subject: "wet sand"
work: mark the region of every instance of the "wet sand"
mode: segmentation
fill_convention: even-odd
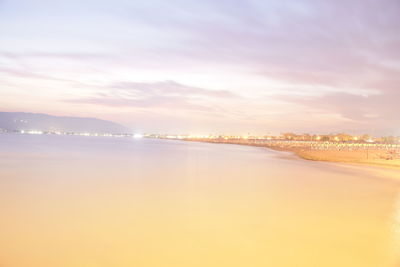
[[[185,140],[187,141],[206,142],[218,144],[232,144],[249,146],[264,147],[279,151],[291,152],[303,159],[315,161],[338,162],[342,163],[359,164],[377,167],[387,168],[400,170],[400,158],[388,159],[388,152],[383,150],[343,150],[315,150],[304,147],[294,147],[290,145],[282,145],[256,144],[251,142],[241,141],[219,141],[201,140],[197,139],[195,140]]]
[[[377,167],[389,168],[396,169],[400,170],[400,159],[385,159],[386,154],[381,150],[357,151],[349,151],[341,150],[343,151],[335,150],[336,151],[328,150],[314,150],[297,148],[283,147],[265,146],[274,150],[285,151],[289,151],[294,153],[298,156],[302,158],[307,160],[320,161],[335,162],[356,164],[360,164]],[[400,180],[400,174],[399,177]]]

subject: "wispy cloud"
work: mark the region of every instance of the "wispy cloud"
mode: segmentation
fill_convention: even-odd
[[[54,101],[79,107],[79,111],[100,107],[111,112],[121,109],[139,108],[148,112],[156,110],[159,117],[167,110],[178,109],[189,122],[197,112],[213,120],[219,113],[226,117],[230,125],[239,122],[257,120],[258,125],[267,124],[271,127],[298,127],[297,122],[310,126],[324,124],[325,129],[340,130],[343,120],[370,128],[375,126],[387,129],[398,122],[395,115],[399,110],[393,99],[399,99],[400,55],[399,48],[400,2],[396,0],[356,0],[348,1],[286,0],[278,1],[186,0],[113,1],[87,1],[83,3],[73,0],[60,3],[33,3],[23,0],[4,0],[0,9],[1,34],[0,53],[1,73],[5,83],[14,85],[11,89],[2,89],[11,99],[17,87],[35,86],[26,99],[35,99],[35,103],[45,96],[52,95]],[[321,113],[317,116],[308,116],[316,111]],[[22,26],[21,17],[26,22]]]
[[[0,74],[5,74],[11,76],[18,77],[16,78],[30,79],[49,80],[67,82],[74,82],[76,81],[65,79],[59,78],[43,74],[39,74],[31,71],[32,70],[27,70],[12,68],[4,68],[0,67]]]
[[[388,131],[394,133],[400,133],[400,129],[398,127],[400,124],[398,99],[400,99],[400,91],[387,91],[374,96],[363,95],[359,95],[341,92],[337,93],[332,93],[316,97],[296,97],[284,96],[279,99],[298,105],[301,105],[310,110],[323,114],[337,114],[351,122],[352,129],[357,129],[371,132],[372,131]]]
[[[103,87],[106,91],[87,97],[75,99],[68,99],[67,102],[116,107],[150,108],[169,109],[208,112],[214,112],[218,110],[218,106],[209,105],[210,100],[221,99],[238,98],[238,96],[231,92],[223,90],[214,90],[206,89],[184,85],[173,81],[164,81],[160,82],[149,83],[139,82],[117,82]]]
[[[34,51],[28,52],[19,52],[21,53],[12,52],[0,51],[0,58],[3,57],[3,58],[12,59],[16,59],[21,60],[19,59],[46,58],[54,58],[65,59],[72,60],[70,59],[77,60],[94,59],[101,58],[105,58],[109,57],[109,55],[98,53],[89,53],[67,52],[32,52]]]
[[[207,89],[191,86],[184,85],[173,81],[164,81],[160,82],[153,82],[149,83],[139,82],[117,82],[106,86],[111,89],[120,93],[122,92],[125,93],[138,96],[152,96],[157,95],[168,96],[175,95],[189,97],[194,97],[203,96],[210,97],[227,98],[238,97],[237,95],[229,91],[225,90],[213,90]]]

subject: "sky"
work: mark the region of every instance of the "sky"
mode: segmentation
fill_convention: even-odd
[[[294,132],[328,133],[335,132],[382,134],[400,134],[400,0],[279,0],[168,0],[108,0],[67,0],[0,0],[0,111],[19,111],[107,119],[123,124],[137,131],[149,133],[193,133],[272,134],[289,131]]]

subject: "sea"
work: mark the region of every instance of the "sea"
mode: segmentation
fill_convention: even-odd
[[[210,267],[214,266],[245,267],[346,267],[400,267],[400,171],[363,166],[309,161],[303,160],[288,152],[279,152],[260,147],[140,138],[98,137],[55,135],[0,134],[0,267],[7,267],[133,267]]]

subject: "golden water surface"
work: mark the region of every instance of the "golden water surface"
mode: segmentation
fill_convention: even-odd
[[[252,147],[171,141],[81,137],[9,135],[2,134],[0,140],[0,267],[76,267],[85,266],[142,267],[241,266],[245,267],[272,266],[312,266],[391,267],[400,266],[400,178],[399,172],[365,167],[345,166],[299,160],[289,154]]]

